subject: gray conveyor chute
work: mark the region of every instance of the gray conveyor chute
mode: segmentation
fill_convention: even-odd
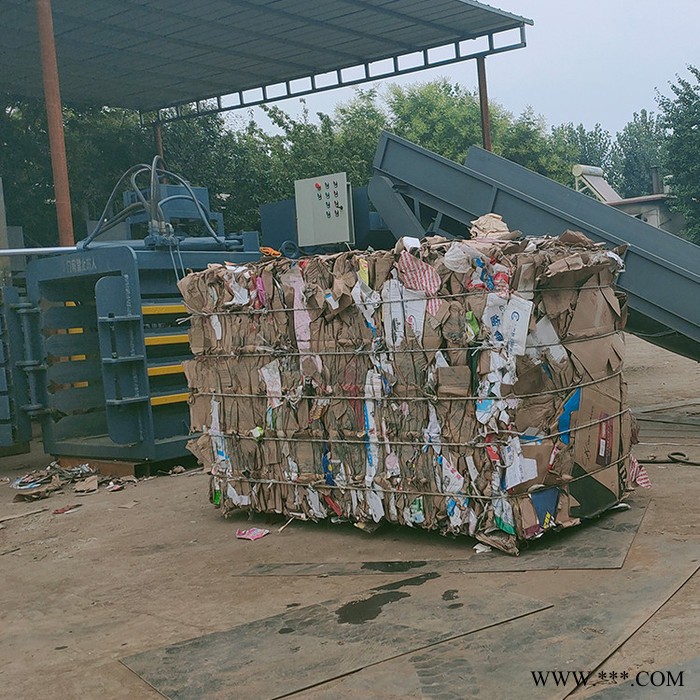
[[[625,259],[626,271],[620,276],[618,286],[628,294],[630,311],[628,330],[656,344],[700,361],[700,247],[619,211],[500,157],[476,147],[470,148],[465,165],[448,160],[399,137],[384,132],[380,140],[374,160],[375,180],[370,185],[370,197],[385,221],[396,220],[397,200],[403,195],[414,201],[415,207],[422,205],[468,226],[473,219],[488,212],[499,213],[511,229],[519,229],[527,235],[559,234],[568,229],[576,230],[610,246],[629,245]],[[387,191],[389,184],[394,188],[394,204]],[[389,224],[396,235],[405,234]],[[405,221],[408,209],[403,209],[402,216]]]

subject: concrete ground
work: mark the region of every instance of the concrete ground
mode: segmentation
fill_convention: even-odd
[[[384,527],[371,537],[352,527],[293,523],[279,533],[280,522],[269,523],[261,515],[252,522],[273,532],[258,542],[237,541],[234,531],[249,522],[244,514],[227,521],[208,502],[208,477],[197,472],[142,481],[118,493],[102,491],[81,498],[68,491],[34,503],[12,503],[13,491],[0,483],[0,698],[152,698],[163,697],[120,662],[121,658],[326,600],[350,600],[369,589],[406,578],[406,573],[364,575],[254,577],[242,575],[257,564],[275,562],[367,562],[465,559],[474,556],[470,539],[451,540],[427,533]],[[700,654],[700,573],[693,574],[693,555],[682,559],[693,575],[684,583],[678,571],[664,571],[664,551],[695,551],[694,562],[700,558],[700,483],[698,467],[660,463],[669,451],[683,450],[691,460],[700,461],[700,428],[692,423],[700,408],[700,366],[629,336],[627,372],[631,406],[647,409],[665,403],[666,414],[643,413],[637,457],[646,464],[654,488],[632,497],[649,505],[625,567],[610,571],[572,571],[454,574],[440,582],[440,591],[478,585],[480,591],[512,587],[539,601],[571,589],[595,597],[598,584],[624,589],[637,575],[680,577],[671,599],[637,601],[650,609],[629,630],[627,641],[606,645],[596,625],[572,628],[558,643],[573,648],[587,635],[605,652],[587,660],[589,666],[632,673],[690,665]],[[416,663],[428,668],[445,653],[440,644],[427,650],[410,668],[402,657],[298,693],[293,697],[441,697],[413,678]],[[544,692],[500,661],[481,679],[482,697],[499,698],[498,691],[488,693],[489,681],[498,675],[510,698],[567,697],[574,689]],[[49,460],[36,453],[0,459],[0,479],[10,480]],[[574,699],[590,697],[609,686],[610,679],[598,679],[594,686],[573,691]],[[239,686],[220,697],[264,697]],[[83,505],[72,514],[52,515],[53,510],[78,501]],[[696,697],[662,687],[654,697]],[[2,522],[3,518],[44,507],[41,513]],[[484,646],[497,634],[495,628],[478,633]],[[457,683],[452,697],[475,696]],[[641,560],[645,545],[658,554]],[[547,646],[538,651],[546,668]]]

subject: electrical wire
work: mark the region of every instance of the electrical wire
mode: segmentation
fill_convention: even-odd
[[[271,308],[267,307],[239,309],[222,309],[218,311],[206,311],[196,310],[184,301],[186,307],[192,316],[237,315],[265,315],[271,313],[286,313],[299,311],[310,312],[319,312],[324,310],[320,307],[289,307]],[[473,296],[483,296],[489,293],[500,294],[496,291],[483,288],[459,293],[434,295],[430,296],[426,295],[425,300],[436,299],[442,300],[455,299]],[[405,306],[405,300],[382,300],[365,304],[376,309],[385,305]],[[581,287],[573,287],[565,288],[540,288],[529,290],[534,294],[549,292],[574,291],[581,292]],[[612,289],[611,285],[597,285],[585,288],[586,290],[599,289]],[[519,290],[507,290],[512,293]]]
[[[340,440],[339,445],[360,445],[367,447],[369,439],[351,440],[340,435],[324,437],[293,437],[287,436],[281,437],[264,435],[260,437],[230,432],[228,433],[222,432],[217,434],[209,433],[214,436],[229,437],[237,441],[244,440],[261,443],[267,441],[297,443],[317,443],[326,444],[334,440]],[[509,437],[523,437],[535,440],[541,440],[565,435],[606,423],[613,419],[629,413],[631,409],[627,408],[602,418],[585,423],[560,431],[533,437],[524,432],[507,429],[502,429],[490,435],[503,435]],[[426,448],[430,446],[431,442],[426,440],[406,441],[396,440],[386,435],[376,434],[377,445],[385,444]],[[484,448],[503,443],[495,440],[491,442],[450,442],[440,439],[440,447],[471,447]],[[476,436],[480,439],[484,436]]]
[[[329,485],[321,475],[313,481],[308,483],[299,481],[263,478],[256,479],[242,475],[222,475],[223,479],[233,484],[242,483],[257,485],[285,485],[312,489],[322,491],[354,491],[371,492],[399,496],[429,496],[451,498],[462,497],[485,502],[499,500],[506,494],[500,493],[494,496],[485,496],[461,492],[422,491],[406,489],[387,489],[382,487],[376,490],[371,487],[351,484],[339,485]],[[589,478],[601,472],[621,464],[631,456],[631,451],[617,460],[606,465],[576,477],[567,478],[565,485]],[[515,494],[507,494],[509,500],[517,500],[526,498],[530,496],[529,492]]]
[[[553,395],[572,392],[576,389],[595,385],[621,375],[623,371],[620,370],[604,377],[585,382],[535,393],[514,395],[510,394],[502,397],[492,396],[439,396],[435,395],[396,397],[389,395],[376,398],[370,396],[370,400],[379,402],[383,401],[399,403],[405,401],[431,401],[435,402],[448,401],[484,401],[488,400],[495,401],[517,399],[537,398],[544,395]],[[274,398],[285,399],[292,403],[297,400],[321,400],[334,401],[338,400],[359,401],[368,400],[364,395],[351,396],[347,395],[321,394],[323,395],[304,395],[297,397],[286,395],[275,396]],[[268,394],[254,394],[202,391],[194,389],[191,397],[204,396],[230,398],[254,398],[270,400]]]

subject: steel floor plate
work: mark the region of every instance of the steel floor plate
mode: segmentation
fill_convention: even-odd
[[[560,686],[536,687],[531,673],[540,670],[594,671],[635,632],[699,569],[696,545],[649,533],[636,541],[623,570],[596,570],[580,576],[564,571],[534,571],[529,573],[453,574],[426,573],[379,586],[349,599],[337,599],[299,608],[216,633],[128,657],[121,662],[166,697],[174,700],[302,697],[306,700],[343,697],[422,698],[506,697],[563,700],[575,689],[571,681],[566,689]]]
[[[466,559],[448,559],[413,561],[318,562],[269,562],[257,564],[240,575],[245,576],[334,576],[436,571],[446,573],[513,572],[547,570],[618,569],[622,567],[646,511],[646,503],[637,502],[628,510],[614,510],[579,526],[545,536],[532,542],[517,558],[497,551],[471,556]]]
[[[439,574],[427,573],[374,588],[348,600],[333,600],[298,608],[253,622],[123,659],[123,663],[163,695],[174,700],[192,700],[240,697],[261,699],[279,697],[420,649],[427,650],[437,644],[455,641],[481,630],[545,610],[549,605],[497,586],[483,597],[474,577],[453,578],[447,585]]]

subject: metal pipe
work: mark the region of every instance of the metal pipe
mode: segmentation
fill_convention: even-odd
[[[153,126],[154,132],[154,137],[156,149],[156,153],[159,155],[162,160],[164,160],[164,152],[162,132],[162,125],[160,121],[156,121]]]
[[[0,257],[11,256],[46,255],[61,253],[74,252],[78,250],[76,246],[60,246],[60,247],[28,248],[0,249]]]
[[[483,55],[476,58],[478,78],[478,84],[481,119],[482,136],[483,148],[488,151],[492,151],[490,119],[487,90],[487,85],[485,63],[485,58]]]
[[[71,207],[60,91],[51,6],[51,0],[36,0],[37,20],[40,46],[41,60],[49,139],[56,205],[59,240],[60,246],[71,246],[75,243]]]

